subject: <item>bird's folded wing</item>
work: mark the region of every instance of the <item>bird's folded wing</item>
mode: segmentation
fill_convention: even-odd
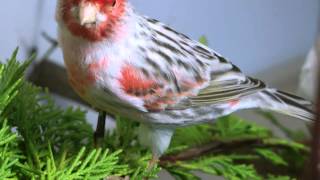
[[[214,82],[216,81],[211,81],[209,86],[200,91],[198,95],[190,98],[192,105],[197,105],[212,104],[230,101],[238,99],[243,96],[247,95],[252,94],[266,87],[264,83],[262,81],[247,77],[245,81],[231,80]]]
[[[256,93],[262,89],[266,88],[266,85],[261,81],[248,77],[245,81],[234,79],[235,80],[217,81],[211,81],[209,85],[203,89],[199,91],[199,93],[195,96],[191,96],[185,99],[183,99],[178,103],[168,106],[165,110],[174,110],[191,108],[197,106],[202,106],[216,104],[222,104],[231,102],[236,101],[240,98],[244,96]]]

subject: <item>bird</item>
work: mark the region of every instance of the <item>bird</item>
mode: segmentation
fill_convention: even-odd
[[[259,108],[279,112],[309,122],[313,121],[312,103],[297,96],[269,87],[262,81],[246,75],[235,65],[217,52],[182,33],[159,21],[141,14],[137,12],[128,0],[58,0],[56,15],[58,27],[58,39],[62,50],[70,84],[79,96],[101,112],[98,119],[103,120],[105,114],[119,115],[140,122],[139,133],[139,142],[150,149],[155,160],[159,159],[169,146],[174,130],[178,127],[208,122],[212,122],[216,119],[242,109]]]

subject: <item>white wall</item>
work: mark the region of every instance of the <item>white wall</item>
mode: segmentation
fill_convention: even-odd
[[[232,60],[235,64],[239,65],[244,72],[252,74],[284,62],[304,56],[313,43],[319,19],[319,14],[320,4],[318,0],[210,0],[160,0],[162,1],[131,0],[138,10],[144,14],[159,19],[192,37],[197,38],[204,34],[209,38],[210,46]],[[37,1],[44,1],[45,7],[42,19],[42,26],[41,30],[48,32],[54,37],[56,34],[56,25],[54,19],[55,0],[13,0],[3,2],[4,4],[0,6],[0,15],[1,19],[0,28],[0,60],[8,57],[13,49],[18,45],[23,48],[32,41],[32,37],[34,24],[34,19]],[[42,51],[48,47],[45,41],[41,39],[40,44]],[[55,59],[62,59],[59,52],[54,55]]]

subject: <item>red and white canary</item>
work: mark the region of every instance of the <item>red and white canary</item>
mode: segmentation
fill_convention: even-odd
[[[127,0],[59,0],[57,8],[57,19],[59,27],[59,41],[62,48],[65,62],[71,84],[76,92],[85,100],[93,106],[109,113],[119,115],[140,121],[142,125],[140,129],[140,142],[152,149],[154,155],[159,157],[168,147],[175,128],[179,126],[207,122],[241,109],[260,108],[279,112],[305,120],[313,120],[313,114],[307,107],[310,103],[299,97],[267,87],[262,81],[246,76],[233,64],[211,49],[193,40],[158,21],[138,14]]]

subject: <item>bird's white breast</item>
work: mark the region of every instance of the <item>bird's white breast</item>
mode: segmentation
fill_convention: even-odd
[[[73,36],[62,24],[59,29],[59,42],[62,49],[65,62],[71,84],[77,93],[89,103],[97,108],[105,110],[110,108],[115,101],[123,103],[127,105],[131,105],[138,109],[142,110],[144,109],[142,100],[130,97],[124,93],[120,83],[119,82],[119,78],[121,78],[121,69],[127,64],[135,63],[135,64],[139,63],[140,56],[136,52],[136,41],[132,34],[134,28],[126,28],[121,33],[121,37],[117,37],[112,40],[108,40],[97,42],[89,42],[81,38]]]

